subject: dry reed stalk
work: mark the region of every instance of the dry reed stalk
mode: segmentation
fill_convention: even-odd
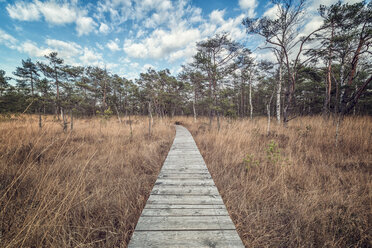
[[[259,118],[252,120],[222,120],[219,132],[216,127],[208,131],[208,119],[199,119],[195,124],[192,118],[181,118],[177,120],[186,125],[192,133],[241,237],[246,247],[371,247],[372,235],[372,208],[372,117],[347,117],[340,128],[339,146],[334,147],[336,128],[332,121],[326,122],[320,117],[303,117],[290,121],[287,129],[273,123],[268,137],[265,126],[266,118]]]
[[[38,116],[22,116],[17,120],[0,122],[0,247],[125,247],[131,235],[169,149],[175,133],[174,129],[169,121],[158,122],[153,125],[150,139],[147,133],[147,123],[145,118],[134,117],[131,124],[132,132],[128,124],[120,124],[116,120],[82,119],[74,119],[74,130],[64,133],[60,125],[50,117],[44,117],[42,130],[38,129]]]

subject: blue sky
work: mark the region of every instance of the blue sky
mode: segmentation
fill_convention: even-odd
[[[176,75],[180,70],[180,65],[190,62],[197,42],[224,31],[229,32],[232,38],[243,43],[253,50],[260,44],[260,40],[254,37],[248,37],[241,22],[244,17],[260,17],[264,15],[271,16],[275,15],[275,9],[268,1],[248,0],[115,0],[84,1],[80,0],[22,0],[10,1],[0,0],[0,69],[5,70],[8,76],[12,76],[12,72],[21,64],[21,60],[29,57],[34,60],[43,60],[43,56],[53,51],[57,51],[62,58],[69,64],[76,65],[92,65],[106,67],[112,72],[127,78],[136,78],[140,72],[146,71],[149,66],[157,70],[168,68]],[[332,4],[335,0],[309,0],[306,9],[305,31],[313,29],[320,25],[321,21],[316,11],[320,4]],[[273,56],[267,51],[261,51],[255,50],[255,56],[262,58],[270,58]]]

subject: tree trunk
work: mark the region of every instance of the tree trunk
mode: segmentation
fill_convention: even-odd
[[[267,104],[266,105],[267,113],[268,117],[267,130],[267,136],[271,135],[270,134],[270,130],[271,118],[271,109],[270,111],[271,103],[274,95],[274,91],[271,95],[271,96]]]
[[[252,96],[252,73],[250,74],[249,85],[249,96],[250,112],[250,118],[252,121],[253,117],[253,111]]]
[[[73,120],[73,112],[71,108],[70,113],[70,117],[71,121],[70,126],[71,132],[73,129],[73,124],[74,126],[73,122],[74,118]]]
[[[116,103],[114,106],[116,111],[119,123],[122,124],[122,123],[118,109],[116,105]]]
[[[281,96],[282,84],[283,78],[282,74],[283,64],[283,59],[281,56],[279,66],[279,80],[277,85],[276,100],[276,116],[278,124],[280,124],[281,118]]]
[[[244,80],[242,76],[241,89],[241,98],[240,111],[240,115],[242,118],[245,114],[245,112],[244,109],[245,111],[244,104],[245,106],[244,99],[244,82],[243,84]]]
[[[330,43],[329,47],[327,73],[326,95],[324,104],[323,109],[323,117],[325,118],[328,116],[330,109],[331,96],[332,84],[332,46],[334,33],[333,24],[331,26],[331,32]]]
[[[197,116],[196,113],[195,105],[195,101],[193,101],[193,111],[194,119],[194,123],[196,123]]]
[[[40,110],[39,113],[39,128],[42,129],[42,118]]]
[[[148,105],[149,119],[149,128],[148,130],[149,134],[149,138],[151,135],[151,128],[152,120],[151,105],[151,101],[149,101]]]
[[[271,135],[270,134],[270,124],[271,122],[270,117],[271,119],[270,114],[270,106],[268,103],[266,106],[268,119],[267,124],[267,136]]]
[[[130,132],[130,140],[132,140],[133,136],[132,123],[131,118],[131,114],[130,112],[128,117],[129,117]]]

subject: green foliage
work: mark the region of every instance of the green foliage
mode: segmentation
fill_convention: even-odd
[[[269,162],[274,165],[277,165],[281,160],[280,149],[279,151],[278,145],[275,141],[271,141],[268,145],[266,149],[266,157]]]
[[[244,167],[245,165],[246,170],[248,170],[252,168],[258,167],[260,163],[260,161],[255,159],[253,155],[249,154],[248,154],[244,157],[243,161]]]

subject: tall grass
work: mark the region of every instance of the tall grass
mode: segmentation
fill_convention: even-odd
[[[63,132],[61,125],[50,118],[43,120],[43,129],[39,130],[37,117],[21,116],[16,120],[0,122],[0,247],[125,247],[131,235],[171,144],[175,131],[169,121],[155,122],[150,138],[147,133],[147,120],[136,118],[133,122],[133,139],[131,137],[128,123],[118,124],[116,120],[103,120],[97,119],[75,120],[73,131]]]
[[[325,121],[319,117],[303,117],[291,121],[287,129],[273,122],[270,136],[266,134],[266,118],[240,121],[223,120],[220,131],[214,127],[209,131],[207,120],[202,119],[194,123],[192,119],[179,118],[179,121],[186,125],[192,133],[241,237],[246,247],[371,247],[372,233],[372,117],[346,118],[341,126],[339,145],[335,147],[335,127],[331,121]]]

